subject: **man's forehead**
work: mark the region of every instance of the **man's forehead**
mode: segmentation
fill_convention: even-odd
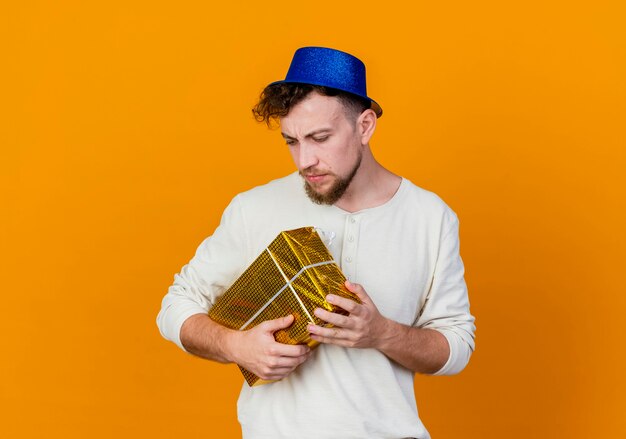
[[[330,127],[323,127],[315,129],[311,131],[299,133],[289,134],[284,128],[281,132],[281,135],[285,138],[295,138],[296,135],[299,135],[303,137],[310,137],[326,133],[329,133],[333,131],[333,127],[328,126]]]
[[[312,93],[303,100],[294,106],[293,106],[287,115],[280,118],[281,131],[285,134],[290,136],[293,134],[306,135],[312,132],[320,130],[329,130],[346,120],[342,103],[337,98],[329,96],[323,96],[316,93]]]

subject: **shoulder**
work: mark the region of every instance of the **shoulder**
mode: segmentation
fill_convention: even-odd
[[[239,194],[235,197],[238,201],[244,205],[252,207],[258,204],[262,204],[266,207],[274,203],[289,200],[293,200],[301,197],[303,193],[302,188],[302,184],[297,172],[295,172],[284,177],[273,180],[267,183],[253,188]]]
[[[422,215],[441,217],[451,220],[456,220],[456,214],[443,200],[440,196],[433,192],[422,188],[404,177],[401,185],[402,193],[402,201],[405,206],[412,206],[414,210]]]
[[[302,180],[297,172],[269,182],[238,194],[231,202],[233,209],[240,218],[245,228],[253,234],[278,232],[299,224],[306,219],[312,208],[312,204],[308,199],[303,188]]]

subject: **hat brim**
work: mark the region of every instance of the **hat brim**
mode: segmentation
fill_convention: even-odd
[[[383,112],[382,108],[376,101],[371,98],[367,96],[356,93],[324,83],[317,83],[313,81],[306,81],[281,80],[270,83],[267,87],[279,84],[283,84],[287,83],[294,84],[300,84],[320,86],[326,87],[341,91],[358,97],[370,101],[370,108],[374,111],[378,118],[382,117]]]

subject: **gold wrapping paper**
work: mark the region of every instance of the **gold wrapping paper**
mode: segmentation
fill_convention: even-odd
[[[209,312],[210,318],[228,328],[240,330],[247,330],[263,322],[293,314],[294,322],[290,327],[276,332],[275,339],[279,342],[289,344],[306,344],[313,349],[318,343],[310,338],[306,327],[309,322],[320,325],[332,326],[314,316],[314,309],[318,307],[346,315],[344,310],[328,303],[325,299],[326,295],[333,294],[360,302],[357,296],[347,290],[344,285],[346,279],[313,227],[306,227],[280,233],[216,302]],[[251,386],[268,383],[244,368],[239,366],[247,382]]]

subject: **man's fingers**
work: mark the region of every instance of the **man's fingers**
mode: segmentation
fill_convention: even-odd
[[[271,360],[270,361],[272,368],[294,368],[306,361],[309,357],[309,353],[303,355],[297,356],[284,356],[276,357]]]
[[[354,347],[354,342],[351,338],[349,333],[342,332],[341,328],[326,328],[314,325],[309,325],[309,330],[312,339],[322,343],[327,343],[347,347]]]
[[[306,345],[290,345],[276,342],[271,345],[268,349],[267,354],[278,357],[299,357],[304,356],[310,352],[310,348]]]
[[[294,317],[292,314],[287,316],[272,320],[269,320],[262,323],[259,326],[262,330],[273,333],[281,329],[287,328],[293,323]]]
[[[266,380],[280,380],[287,376],[295,370],[295,367],[289,367],[287,368],[269,369],[263,372],[259,372],[258,376]]]
[[[326,297],[326,300],[333,305],[335,305],[347,311],[351,314],[356,312],[361,305],[354,301],[337,295],[331,294]]]
[[[315,316],[321,319],[326,322],[334,325],[340,327],[345,327],[349,326],[349,318],[346,316],[341,314],[330,312],[324,309],[320,308],[316,308],[314,312]],[[355,302],[349,301],[353,303]]]
[[[350,282],[351,281],[346,280],[345,285],[348,290],[356,294],[362,302],[364,302],[369,299],[369,297],[363,287],[359,284]]]
[[[262,367],[258,371],[257,375],[265,379],[278,380],[283,378],[288,375],[300,365],[306,361],[311,355],[310,349],[306,346],[307,350],[303,355],[293,356],[271,356],[271,358],[267,358]]]
[[[340,337],[340,329],[336,327],[324,327],[316,325],[309,325],[307,329],[308,329],[311,335],[315,335],[327,339],[335,339]]]

